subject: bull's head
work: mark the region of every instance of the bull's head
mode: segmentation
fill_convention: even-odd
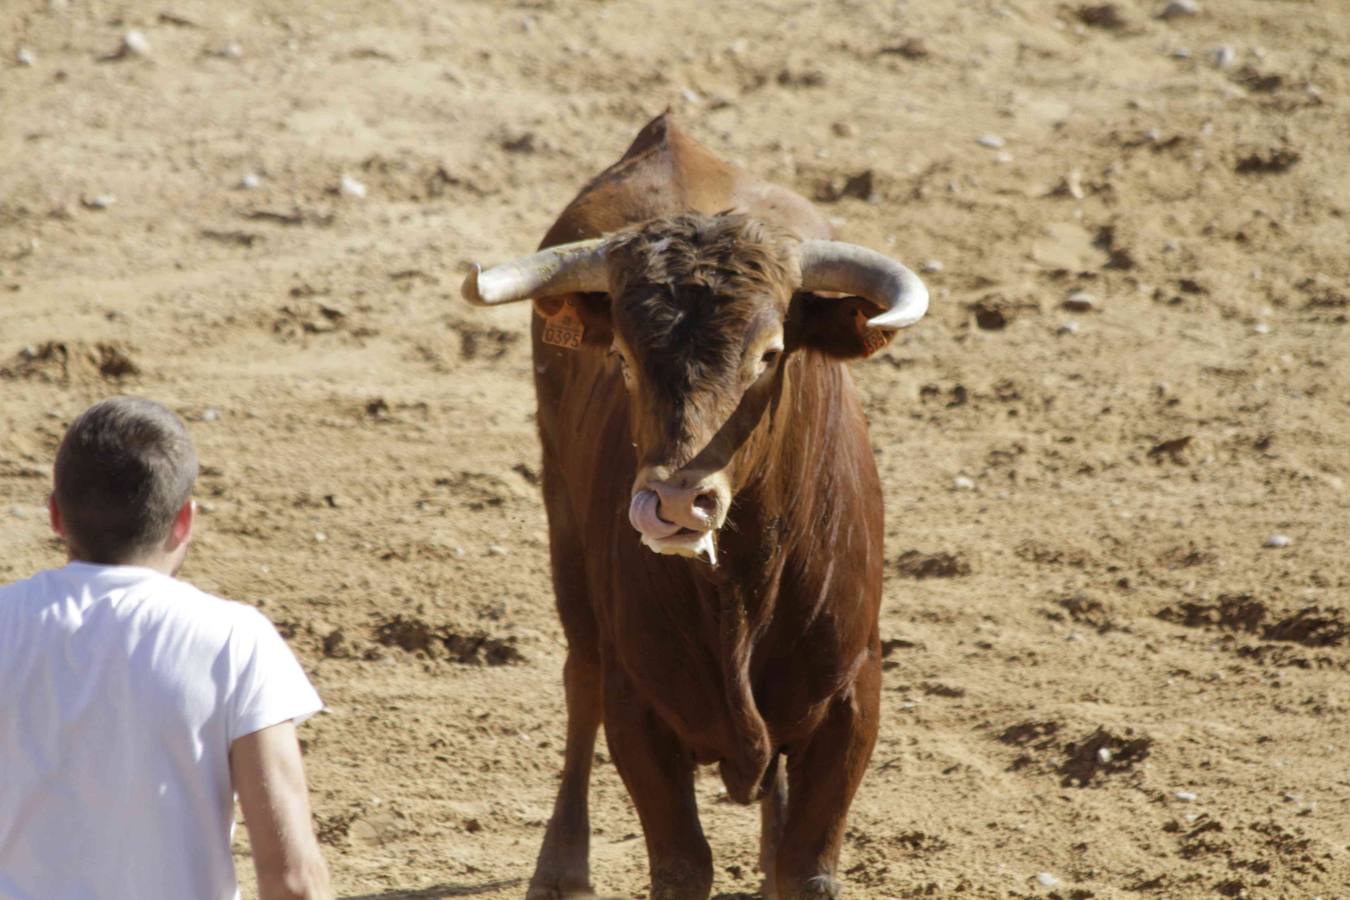
[[[798,241],[744,215],[705,216],[690,214],[653,221],[606,238],[559,246],[481,272],[476,265],[463,283],[463,295],[472,303],[490,305],[534,297],[543,315],[558,314],[564,295],[608,295],[608,301],[568,303],[567,314],[585,317],[586,346],[607,350],[623,373],[630,400],[630,422],[638,467],[628,517],[645,544],[656,552],[699,557],[716,565],[716,536],[747,473],[738,470],[738,450],[762,417],[788,356],[802,347],[845,358],[868,353],[883,334],[917,322],[929,302],[924,284],[906,267],[865,248],[835,241]],[[847,295],[841,298],[824,298],[813,292]]]

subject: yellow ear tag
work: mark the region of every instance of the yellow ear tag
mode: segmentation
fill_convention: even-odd
[[[872,328],[867,325],[868,317],[860,310],[855,310],[855,323],[863,345],[863,357],[867,358],[886,347],[889,341],[888,332],[878,329]]]
[[[566,300],[557,312],[545,318],[542,339],[545,344],[570,349],[577,349],[581,344],[585,329],[584,323],[573,306],[571,300]]]

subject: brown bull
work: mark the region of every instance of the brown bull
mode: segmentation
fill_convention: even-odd
[[[732,800],[762,803],[761,858],[766,898],[837,897],[836,868],[848,809],[877,735],[880,680],[878,618],[883,566],[883,500],[862,411],[844,362],[866,355],[926,309],[927,293],[911,271],[868,250],[832,241],[828,222],[800,195],[762,183],[715,157],[662,115],[644,128],[622,159],[587,185],[550,229],[537,254],[468,276],[464,296],[480,304],[535,298],[533,341],[545,497],[557,607],[570,645],[565,668],[568,727],[561,786],[530,887],[529,898],[590,897],[588,785],[596,732],[603,721],[611,755],[636,807],[645,833],[654,899],[708,897],[713,877],[711,854],[699,822],[694,789],[695,766],[716,762]]]

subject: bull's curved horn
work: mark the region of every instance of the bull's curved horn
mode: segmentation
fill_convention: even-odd
[[[577,292],[603,292],[609,288],[604,259],[603,239],[592,239],[568,244],[560,245],[483,270],[475,263],[462,284],[461,293],[465,300],[476,305],[487,306]]]
[[[806,290],[838,292],[862,297],[886,310],[867,321],[869,327],[885,330],[896,330],[914,324],[924,315],[928,306],[928,291],[921,279],[907,267],[875,251],[849,243],[825,240],[807,240],[802,242],[799,252],[799,262],[802,276],[801,287]]]

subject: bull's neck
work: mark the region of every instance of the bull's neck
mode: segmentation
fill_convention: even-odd
[[[861,419],[853,386],[842,363],[805,350],[788,361],[764,413],[735,458],[736,484],[730,527],[723,530],[724,579],[758,581],[775,578],[785,549],[829,500],[822,480],[834,456],[852,449],[840,445],[859,430],[849,419]]]

